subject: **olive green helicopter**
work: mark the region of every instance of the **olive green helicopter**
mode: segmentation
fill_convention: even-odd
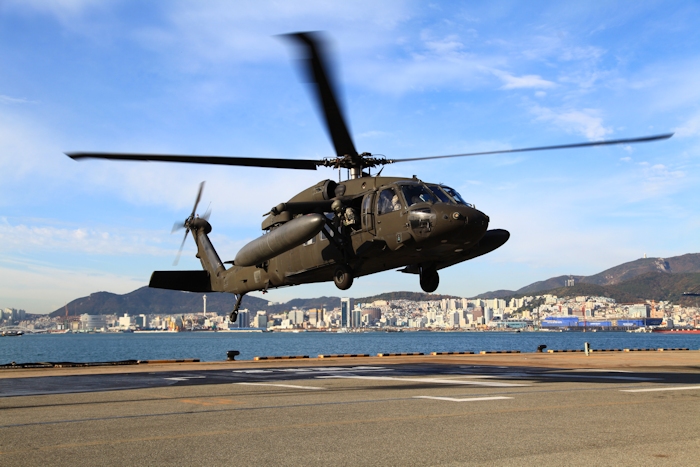
[[[88,152],[65,153],[74,160],[91,158],[136,161],[155,161],[308,170],[324,167],[347,170],[348,178],[343,181],[324,180],[270,209],[262,223],[263,235],[241,248],[233,261],[222,261],[207,236],[213,228],[208,221],[209,212],[199,217],[196,213],[204,185],[202,181],[191,213],[184,222],[176,223],[174,230],[186,229],[178,258],[190,231],[194,239],[203,271],[154,271],[150,280],[149,287],[196,292],[226,292],[236,295],[236,304],[229,317],[232,322],[236,320],[243,296],[249,292],[294,285],[331,281],[341,290],[350,289],[354,278],[392,269],[405,273],[418,275],[421,288],[430,294],[439,286],[439,270],[492,252],[506,243],[510,235],[505,229],[489,229],[489,217],[464,200],[456,190],[446,185],[426,182],[417,178],[385,177],[370,174],[373,168],[403,162],[482,155],[646,142],[669,138],[673,134],[666,134],[625,139],[451,155],[397,159],[357,152],[340,107],[327,67],[328,62],[322,37],[317,33],[306,32],[284,35],[299,45],[303,55],[303,68],[307,73],[337,156],[317,160]]]

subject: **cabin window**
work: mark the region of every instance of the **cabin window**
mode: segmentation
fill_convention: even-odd
[[[330,229],[329,230],[330,236],[333,238],[334,234],[333,230],[332,230],[326,226],[321,230],[320,235],[320,241],[328,240],[327,239],[327,235],[326,228]],[[325,215],[327,219],[331,220],[332,222],[334,215],[335,214],[331,213],[326,213]]]
[[[387,213],[400,210],[402,206],[398,196],[394,189],[389,188],[381,191],[378,201],[378,206],[377,211],[378,215],[386,214]]]
[[[401,186],[402,192],[409,207],[420,203],[433,203],[437,201],[435,197],[428,188],[421,184],[406,184]]]
[[[373,195],[374,194],[370,193],[365,195],[362,204],[362,225],[364,229],[372,229],[372,207]]]

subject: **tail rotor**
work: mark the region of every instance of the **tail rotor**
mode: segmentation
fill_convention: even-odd
[[[172,234],[182,229],[186,229],[184,236],[175,260],[173,264],[175,266],[178,264],[187,236],[191,229],[192,224],[195,219],[195,213],[202,196],[203,191],[205,184],[205,180],[200,183],[196,199],[191,214],[183,223],[177,222],[173,225]],[[209,208],[202,218],[207,221],[211,213],[211,210]]]

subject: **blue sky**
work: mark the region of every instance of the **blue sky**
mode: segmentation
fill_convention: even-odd
[[[559,274],[591,274],[644,255],[666,257],[698,251],[700,136],[700,5],[695,1],[583,2],[390,2],[172,1],[4,0],[0,7],[0,306],[48,313],[74,298],[101,290],[125,293],[147,284],[151,271],[171,269],[182,236],[169,234],[173,223],[188,216],[199,182],[207,180],[202,211],[211,203],[212,241],[224,260],[232,259],[241,246],[260,235],[262,214],[315,182],[338,175],[333,170],[299,171],[108,161],[71,161],[63,151],[117,151],[265,157],[320,158],[334,155],[305,84],[301,82],[289,45],[275,35],[297,31],[320,30],[329,32],[346,113],[358,150],[399,158],[535,146],[676,132],[671,140],[646,144],[398,164],[384,169],[384,175],[411,176],[451,185],[491,217],[491,227],[510,230],[511,241],[494,253],[442,271],[439,292],[467,296],[495,289],[513,289]],[[357,280],[348,295],[358,297],[393,290],[420,290],[417,277],[391,271]],[[280,289],[265,295],[271,301],[341,294],[331,283]],[[191,239],[177,268],[200,268]]]

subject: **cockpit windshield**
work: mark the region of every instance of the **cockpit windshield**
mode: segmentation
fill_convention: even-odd
[[[410,206],[420,203],[433,203],[437,202],[436,198],[428,188],[421,184],[417,183],[401,185],[402,193],[409,207]]]
[[[464,201],[460,194],[455,190],[449,187],[442,185],[441,188],[457,202],[457,203],[472,207],[473,207],[473,205]]]
[[[452,204],[456,204],[456,202],[451,199],[441,188],[439,185],[428,185],[428,186],[436,197],[442,202]]]

